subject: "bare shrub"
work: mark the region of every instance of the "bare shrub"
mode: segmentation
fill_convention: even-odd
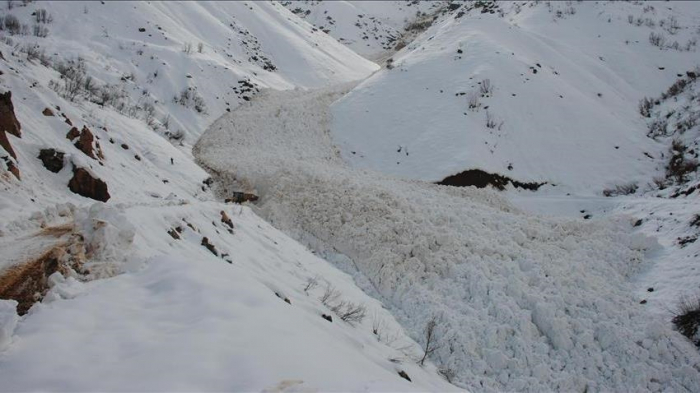
[[[44,38],[48,36],[49,34],[49,30],[47,27],[37,24],[36,23],[33,27],[33,35],[37,37]]]
[[[651,115],[651,109],[652,109],[654,105],[654,101],[653,100],[646,97],[645,97],[640,101],[639,106],[639,111],[642,116],[646,117],[650,117]]]
[[[201,42],[199,42],[197,46],[197,52],[201,54],[202,53],[204,52],[204,44]]]
[[[624,184],[615,186],[615,188],[611,189],[607,189],[603,190],[604,196],[609,197],[623,195],[627,195],[634,194],[637,190],[639,186],[635,183]]]
[[[663,48],[665,44],[666,40],[664,35],[663,34],[651,32],[649,36],[649,42],[654,46],[656,46],[660,48]]]
[[[468,104],[468,108],[471,110],[475,111],[479,109],[481,105],[479,98],[479,96],[477,93],[473,93],[469,95]]]
[[[21,30],[21,25],[18,18],[13,15],[9,14],[4,17],[4,29],[8,31],[9,34],[14,35],[20,34]]]
[[[440,347],[439,343],[437,342],[436,335],[436,329],[438,325],[438,321],[436,316],[433,316],[426,324],[424,331],[424,343],[423,348],[424,354],[419,363],[422,367],[426,359]]]
[[[366,315],[366,306],[360,304],[356,304],[351,302],[341,301],[341,302],[329,308],[340,318],[340,319],[348,323],[352,324],[357,323],[361,323],[364,319]]]
[[[183,106],[190,108],[194,108],[198,113],[206,114],[207,112],[206,105],[202,96],[197,91],[196,87],[187,87],[181,91],[180,95],[174,97],[174,102],[178,103]]]
[[[341,294],[335,287],[328,283],[327,284],[323,294],[319,299],[323,304],[330,308],[332,304],[336,302],[340,298]]]
[[[700,347],[700,338],[697,333],[700,326],[700,297],[693,298],[685,298],[681,300],[675,312],[675,315],[672,320],[678,331],[692,341],[696,346]]]
[[[182,49],[184,53],[189,55],[190,54],[192,53],[192,44],[193,43],[187,42],[183,44],[183,49]]]
[[[482,96],[488,96],[492,94],[493,92],[493,86],[491,83],[490,79],[486,78],[479,82],[480,88],[479,86],[479,91]]]
[[[43,9],[37,9],[35,12],[35,17],[36,23],[50,23],[54,20],[53,19],[52,15],[47,12],[47,10],[42,8]]]
[[[496,129],[501,130],[502,127],[504,123],[503,121],[498,121],[498,119],[487,110],[486,113],[486,127],[492,129]]]
[[[318,286],[318,276],[313,276],[315,277],[307,277],[306,282],[306,284],[303,290],[307,295],[308,297],[308,292]]]

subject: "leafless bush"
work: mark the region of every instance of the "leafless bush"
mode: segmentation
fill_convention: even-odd
[[[333,305],[330,309],[342,320],[350,324],[359,323],[363,321],[366,315],[366,306],[360,304],[356,304],[351,302],[341,301],[340,303]]]
[[[54,20],[53,19],[52,15],[47,12],[47,10],[42,8],[43,9],[38,9],[35,11],[35,15],[36,23],[50,23]]]
[[[639,106],[639,110],[641,115],[645,117],[650,117],[651,115],[651,109],[652,109],[654,105],[654,101],[653,100],[646,97],[645,97],[640,101]]]
[[[330,308],[332,304],[336,302],[341,296],[340,292],[335,289],[335,287],[328,283],[327,284],[323,294],[319,299],[324,305]]]
[[[492,94],[493,90],[493,86],[491,83],[490,79],[486,78],[479,82],[480,88],[479,86],[479,91],[482,96],[487,96]]]
[[[419,363],[422,367],[424,365],[424,361],[433,353],[440,348],[440,346],[436,338],[436,329],[438,325],[438,320],[436,316],[433,316],[426,324],[424,331],[424,343],[423,348],[424,354]]]
[[[685,79],[684,78],[680,78],[672,85],[671,86],[667,91],[663,93],[661,97],[664,99],[676,96],[682,93],[685,89],[689,82]]]
[[[660,48],[663,48],[665,44],[666,40],[664,35],[663,34],[651,32],[649,36],[649,42],[654,46],[656,46]]]
[[[662,119],[657,119],[651,122],[648,127],[649,131],[647,134],[648,137],[655,138],[662,136],[667,136],[668,134],[667,130],[668,122],[666,118],[660,118]]]
[[[197,52],[201,54],[202,53],[204,52],[204,44],[201,42],[199,42],[197,46]]]
[[[183,44],[183,52],[188,55],[192,53],[192,43],[188,42]]]
[[[186,107],[190,108],[194,108],[198,113],[206,114],[207,111],[205,102],[203,97],[197,91],[196,87],[187,87],[181,91],[180,95],[174,97],[174,101],[179,104]]]
[[[497,129],[500,131],[504,123],[503,121],[500,121],[487,110],[486,113],[486,127],[492,129]]]
[[[477,93],[473,93],[469,95],[468,104],[468,108],[471,110],[475,111],[479,109],[481,105],[480,101],[479,100],[479,96]]]
[[[629,183],[627,184],[617,185],[612,189],[607,189],[603,190],[604,196],[608,197],[634,194],[637,190],[639,186],[635,183]]]
[[[303,290],[304,290],[308,297],[308,292],[318,286],[318,276],[313,276],[315,277],[307,277],[306,282],[306,284]]]
[[[20,34],[21,30],[21,24],[16,16],[9,14],[4,17],[4,29],[8,31],[9,34],[14,35]]]
[[[47,27],[37,24],[36,23],[33,27],[33,35],[37,37],[44,38],[48,36],[49,34],[49,30]]]
[[[678,331],[692,341],[696,346],[700,347],[700,338],[698,335],[698,328],[700,328],[700,297],[691,298],[687,297],[681,300],[675,312],[675,315],[672,320]]]
[[[674,16],[669,16],[667,20],[663,25],[663,26],[667,32],[672,35],[675,35],[680,28],[680,27],[677,20]]]

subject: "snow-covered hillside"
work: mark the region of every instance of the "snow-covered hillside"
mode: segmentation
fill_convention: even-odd
[[[282,1],[281,3],[291,11],[311,23],[319,30],[328,34],[363,56],[370,58],[379,58],[407,44],[413,38],[412,33],[421,31],[430,24],[434,15],[449,8],[450,1],[329,1],[305,0],[303,1]]]
[[[267,224],[247,208],[218,202],[210,191],[206,173],[193,162],[188,148],[211,121],[254,96],[260,88],[292,89],[331,85],[367,76],[377,67],[275,3],[117,2],[11,2],[12,8],[1,10],[0,120],[0,295],[0,315],[0,391],[188,390],[231,391],[335,390],[454,391],[431,364],[420,368],[412,359],[421,356],[421,350],[381,304],[359,290],[350,278]]]
[[[332,1],[268,2],[3,2],[0,11],[0,391],[514,391],[700,391],[700,352],[671,322],[678,299],[699,294],[700,210],[697,160],[700,140],[696,42],[700,9],[695,3],[651,2]],[[504,183],[510,178],[538,191],[455,188],[431,183],[471,168]]]
[[[472,168],[503,175],[518,181],[554,183],[559,191],[599,194],[605,189],[663,174],[663,165],[659,159],[665,147],[639,131],[647,128],[636,104],[644,97],[657,95],[698,64],[697,40],[700,11],[694,3],[588,2],[497,2],[496,12],[487,12],[471,3],[435,22],[427,32],[394,56],[391,65],[372,76],[334,106],[333,134],[346,159],[357,168],[368,168],[408,178],[436,181]]]
[[[266,92],[213,124],[194,148],[195,155],[215,176],[219,193],[223,196],[243,187],[261,193],[258,211],[277,227],[294,236],[351,273],[367,292],[377,295],[419,343],[431,349],[442,373],[459,386],[481,391],[586,391],[658,390],[693,391],[700,385],[700,354],[659,315],[650,315],[635,296],[631,279],[649,268],[646,256],[658,250],[655,239],[631,233],[633,221],[622,216],[586,222],[579,219],[546,218],[524,214],[492,191],[454,188],[413,181],[404,181],[369,171],[352,170],[343,163],[327,131],[331,119],[328,107],[351,86],[316,91]],[[431,345],[424,333],[433,320],[437,324]]]

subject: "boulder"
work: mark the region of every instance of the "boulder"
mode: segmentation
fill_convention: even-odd
[[[246,202],[254,202],[258,200],[260,198],[256,195],[251,193],[237,192],[232,192],[232,197],[230,198],[226,198],[225,201],[227,203],[235,203],[240,204]]]
[[[55,149],[49,148],[51,149],[41,149],[38,157],[42,162],[45,168],[54,173],[58,173],[64,166],[64,152],[58,151]]]
[[[79,195],[96,200],[104,202],[108,201],[110,198],[107,185],[105,182],[98,178],[93,177],[85,168],[73,168],[73,176],[68,184],[69,189],[73,192]]]
[[[11,146],[6,134],[9,133],[17,137],[21,137],[21,126],[15,115],[11,97],[11,91],[6,91],[8,92],[0,94],[0,145],[15,159],[17,158],[16,154]]]
[[[72,141],[78,138],[74,145],[85,154],[90,157],[97,160],[103,160],[104,156],[98,141],[95,141],[95,138],[91,131],[86,126],[80,131],[75,127],[71,128],[66,137]]]
[[[50,108],[46,107],[42,112],[43,115],[48,117],[52,117],[55,116],[53,112]]]

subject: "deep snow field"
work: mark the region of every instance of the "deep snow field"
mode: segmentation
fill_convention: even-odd
[[[700,352],[671,322],[681,299],[700,295],[700,208],[697,164],[700,136],[700,62],[696,46],[700,33],[700,7],[694,2],[467,1],[55,2],[14,1],[0,4],[0,94],[0,136],[0,391],[252,391],[275,392],[354,391],[700,391]],[[435,185],[442,179],[472,168],[518,181],[544,183],[537,191]],[[238,191],[257,195],[257,202],[230,203]],[[435,323],[430,342],[425,329]]]

